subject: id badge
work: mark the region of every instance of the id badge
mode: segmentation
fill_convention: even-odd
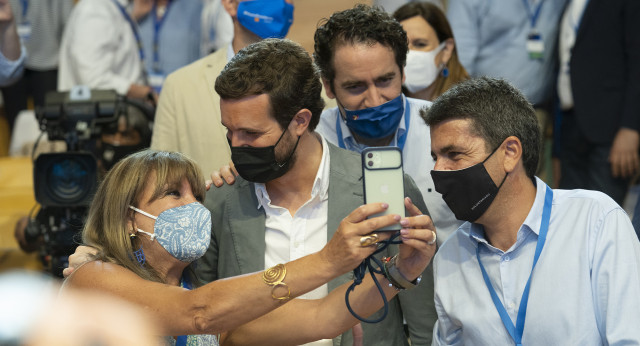
[[[30,24],[31,23],[26,22],[18,24],[17,28],[17,32],[19,36],[22,40],[24,42],[28,41],[30,37],[32,32],[32,28]]]
[[[530,59],[542,59],[544,54],[544,42],[541,35],[535,32],[533,32],[528,35],[526,46]]]
[[[152,73],[148,76],[150,85],[159,96],[165,77],[163,74],[159,73]]]

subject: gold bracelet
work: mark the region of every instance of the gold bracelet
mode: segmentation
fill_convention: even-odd
[[[270,286],[273,286],[271,296],[272,294],[272,298],[280,301],[285,302],[291,299],[291,291],[288,285],[283,281],[286,275],[286,268],[284,264],[279,264],[268,269],[263,272],[263,279],[264,283]],[[285,296],[279,297],[275,295],[275,290],[281,286],[287,288],[287,295]]]

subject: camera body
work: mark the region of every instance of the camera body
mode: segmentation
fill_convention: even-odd
[[[91,90],[85,86],[78,86],[67,92],[49,92],[45,99],[45,106],[37,109],[36,114],[41,130],[47,133],[49,140],[64,140],[67,145],[67,151],[63,153],[54,153],[40,154],[35,161],[33,174],[35,199],[42,206],[36,217],[30,222],[24,234],[28,242],[39,242],[39,254],[46,270],[56,276],[62,277],[62,271],[68,264],[68,257],[81,241],[80,236],[91,200],[97,187],[99,176],[97,161],[93,153],[104,126],[116,123],[120,114],[127,111],[127,100],[112,90]]]

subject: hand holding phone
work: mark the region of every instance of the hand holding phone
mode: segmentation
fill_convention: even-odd
[[[362,159],[363,178],[365,203],[372,203],[377,202],[386,203],[390,206],[385,212],[370,216],[373,217],[389,214],[397,214],[405,218],[404,195],[404,181],[402,163],[402,155],[401,150],[397,147],[372,147],[364,150],[361,155]],[[379,229],[378,231],[398,231],[402,228],[399,223]]]

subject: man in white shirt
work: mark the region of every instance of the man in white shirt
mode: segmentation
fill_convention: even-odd
[[[221,98],[222,124],[226,127],[232,160],[240,176],[233,185],[226,185],[208,192],[205,204],[212,213],[212,241],[207,253],[197,266],[198,276],[208,281],[263,270],[283,261],[289,261],[319,250],[331,238],[339,223],[353,210],[363,204],[362,173],[359,156],[331,145],[314,131],[322,111],[321,84],[311,59],[303,48],[290,41],[269,39],[250,45],[242,50],[229,62],[216,81],[216,90]],[[388,316],[381,323],[364,325],[364,345],[402,345],[407,343],[402,321],[403,314],[410,321],[427,321],[433,309],[431,277],[425,275],[425,282],[414,289],[402,292],[389,302]],[[417,209],[427,212],[419,192],[411,179],[405,179],[406,193],[413,203],[408,200],[404,203],[414,217],[398,220],[403,228],[410,228],[413,220],[426,220]],[[315,298],[326,295],[329,290],[352,279],[347,274],[310,293],[307,298]],[[352,345],[350,332],[334,340],[335,344]],[[380,227],[364,220],[360,225],[374,230]],[[325,340],[317,345],[332,345],[331,340]],[[380,310],[374,317],[383,316]]]
[[[86,85],[94,89],[114,89],[119,94],[129,97],[143,99],[149,96],[152,90],[147,84],[142,64],[142,55],[135,22],[151,10],[153,2],[148,0],[83,0],[74,7],[64,32],[60,50],[58,91],[67,91],[77,85]]]

